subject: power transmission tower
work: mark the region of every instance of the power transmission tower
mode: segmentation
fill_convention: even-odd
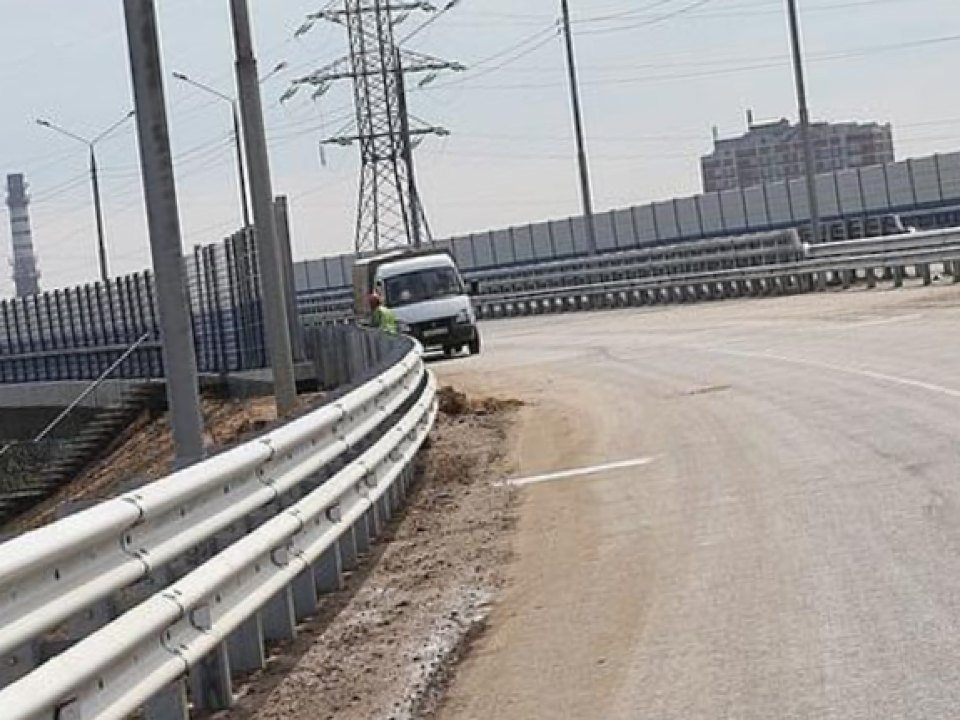
[[[419,84],[430,82],[443,70],[462,71],[464,66],[403,48],[396,29],[416,13],[433,14],[420,27],[407,34],[407,38],[457,4],[459,0],[450,1],[439,12],[430,2],[375,0],[338,0],[310,17],[297,35],[305,34],[319,19],[345,27],[349,44],[348,55],[296,81],[283,99],[288,100],[303,86],[314,87],[314,100],[324,94],[335,81],[352,80],[356,118],[355,133],[327,139],[325,143],[344,145],[359,144],[361,157],[360,188],[356,224],[355,249],[360,256],[418,244],[430,239],[430,231],[416,186],[412,151],[425,135],[449,135],[445,129],[420,122],[408,113],[404,76],[411,73],[426,74]]]

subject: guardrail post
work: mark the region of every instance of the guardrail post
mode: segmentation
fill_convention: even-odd
[[[292,640],[296,637],[296,615],[294,599],[294,591],[291,585],[282,590],[263,607],[262,618],[263,633],[265,642],[284,642]]]
[[[339,544],[335,543],[319,557],[313,572],[319,594],[326,594],[341,591],[344,587],[344,582]]]
[[[145,704],[142,709],[142,716],[144,720],[189,720],[190,715],[186,684],[182,679],[174,683],[158,693]]]
[[[893,267],[893,282],[895,288],[902,288],[904,279],[904,268],[900,266]]]
[[[296,619],[301,622],[308,618],[316,616],[318,611],[319,603],[317,588],[312,568],[307,568],[295,578],[292,584],[292,592]]]
[[[242,623],[227,639],[227,644],[231,669],[238,673],[245,673],[261,669],[265,666],[266,662],[263,627],[259,611]]]
[[[353,571],[357,569],[359,565],[359,556],[356,537],[356,524],[345,531],[345,532],[338,541],[339,545],[342,569],[345,571]]]
[[[201,712],[209,711],[213,712],[230,708],[234,703],[234,699],[229,654],[225,644],[221,644],[192,668],[189,677],[190,695],[194,708]]]
[[[867,268],[865,272],[866,274],[866,280],[868,289],[875,289],[877,284],[877,280],[875,270],[872,268]]]
[[[952,261],[952,279],[953,283],[960,283],[960,261]]]
[[[828,273],[822,270],[816,273],[816,287],[817,291],[822,292],[826,292],[828,285]]]
[[[842,286],[845,291],[851,287],[851,278],[852,272],[848,270],[842,270],[841,273]]]
[[[924,286],[930,286],[932,283],[932,279],[931,268],[930,264],[924,264],[919,267],[922,273],[923,281]]]

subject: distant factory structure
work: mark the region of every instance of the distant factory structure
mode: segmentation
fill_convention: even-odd
[[[738,137],[721,139],[718,132],[714,130],[714,152],[700,159],[704,192],[717,192],[754,187],[770,182],[787,181],[805,177],[803,144],[799,127],[784,119],[775,122],[755,123],[752,112],[747,112],[747,133]],[[892,128],[890,124],[867,123],[832,123],[820,122],[811,124],[811,137],[817,174],[894,163],[895,157]]]
[[[9,174],[7,178],[7,194],[6,203],[9,210],[12,240],[12,250],[11,263],[16,296],[23,297],[35,295],[40,292],[39,280],[40,276],[36,254],[34,249],[29,210],[30,199],[27,191],[28,187],[23,174]]]

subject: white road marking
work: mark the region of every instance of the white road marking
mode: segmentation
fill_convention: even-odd
[[[551,473],[532,477],[510,480],[500,484],[515,487],[519,487],[561,480],[579,478],[602,474],[620,470],[645,466],[654,462],[657,458],[639,458],[636,459],[583,468]]]
[[[919,389],[953,398],[960,399],[960,390],[910,378],[901,377],[859,368],[839,365],[800,358],[794,358],[767,352],[758,352],[740,351],[700,346],[689,346],[689,349],[743,358],[770,360],[810,367],[841,373],[893,384]]]

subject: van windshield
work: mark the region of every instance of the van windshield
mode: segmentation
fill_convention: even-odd
[[[463,284],[459,275],[453,268],[442,267],[422,270],[391,277],[384,280],[385,299],[388,306],[394,308],[436,299],[464,294]]]

